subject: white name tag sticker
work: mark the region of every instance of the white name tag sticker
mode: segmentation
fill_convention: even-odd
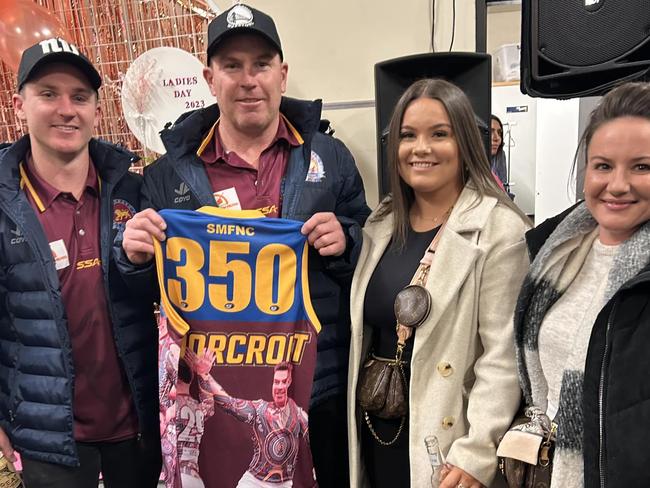
[[[241,206],[235,186],[227,189],[212,193],[215,199],[216,206],[224,209],[241,210]]]
[[[49,244],[53,257],[55,264],[56,270],[60,270],[65,268],[70,265],[68,253],[64,242],[61,238],[59,240],[51,242]]]

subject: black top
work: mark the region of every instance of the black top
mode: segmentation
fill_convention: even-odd
[[[396,322],[394,311],[394,304],[397,294],[410,283],[426,250],[429,246],[440,227],[424,232],[417,232],[409,227],[405,246],[400,250],[391,243],[379,261],[369,281],[364,302],[364,323],[373,328],[373,351],[376,355],[388,358],[394,358],[396,349],[397,339],[395,328]],[[413,345],[413,336],[407,341],[403,357],[406,361],[410,361]]]
[[[416,232],[409,227],[406,244],[402,249],[395,248],[391,243],[378,263],[369,282],[364,301],[364,322],[372,328],[373,337],[372,344],[373,351],[376,355],[391,358],[395,356],[397,340],[395,327],[396,321],[393,309],[395,298],[399,291],[410,283],[426,250],[431,243],[440,227],[424,232]],[[372,488],[408,488],[410,484],[410,476],[408,418],[400,435],[395,443],[389,446],[378,444],[362,417],[362,456]],[[384,420],[371,415],[370,419],[375,431],[383,441],[391,441],[400,428],[401,419]],[[402,359],[410,362],[413,346],[414,334],[406,343]],[[410,371],[407,365],[404,371],[408,381]]]

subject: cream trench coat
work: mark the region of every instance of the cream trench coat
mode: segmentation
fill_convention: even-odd
[[[520,398],[515,359],[512,317],[517,296],[529,263],[524,238],[527,225],[510,209],[497,203],[496,198],[486,197],[476,204],[477,193],[466,187],[461,193],[440,239],[427,284],[432,300],[430,316],[415,332],[409,391],[409,447],[411,488],[430,488],[431,469],[424,442],[425,435],[436,435],[448,462],[463,469],[488,487],[492,482],[497,469],[496,442],[509,426],[518,407]],[[377,222],[369,218],[364,229],[364,241],[352,284],[351,309],[352,330],[348,387],[348,418],[351,488],[369,486],[363,465],[359,432],[364,422],[357,408],[356,395],[359,368],[368,353],[370,342],[370,328],[364,325],[363,311],[365,294],[370,277],[391,239],[392,214]]]

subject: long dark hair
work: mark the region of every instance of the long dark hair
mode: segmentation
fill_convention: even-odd
[[[500,139],[501,137],[501,142],[497,150],[497,154],[501,151],[502,151],[504,146],[503,129],[503,124],[500,119],[496,115],[492,114],[491,115],[490,119],[496,121],[499,125],[501,132]],[[491,136],[491,122],[490,124],[490,138]]]
[[[412,101],[421,98],[429,98],[441,102],[447,112],[458,147],[463,185],[469,184],[479,195],[479,199],[485,196],[495,197],[502,204],[512,209],[527,222],[527,218],[521,211],[498,186],[490,169],[490,163],[487,157],[471,105],[466,95],[456,85],[441,79],[422,79],[412,84],[400,98],[393,112],[387,137],[387,152],[389,168],[391,196],[384,200],[375,218],[380,218],[392,212],[394,217],[393,228],[393,244],[399,247],[404,247],[409,226],[409,210],[414,201],[414,191],[402,179],[399,173],[399,160],[398,153],[400,142],[400,131],[405,111]]]

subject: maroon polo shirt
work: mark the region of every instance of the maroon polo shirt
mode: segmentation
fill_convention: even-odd
[[[68,327],[75,370],[73,410],[74,416],[74,438],[79,441],[116,441],[135,436],[138,431],[138,422],[128,382],[118,357],[112,331],[105,292],[101,262],[100,231],[100,184],[94,166],[90,163],[85,189],[79,200],[70,194],[58,191],[39,176],[31,164],[21,164],[21,185],[40,222],[55,257],[63,302],[68,320]]]
[[[281,213],[281,197],[280,188],[287,164],[291,148],[299,146],[303,143],[301,136],[285,117],[281,114],[276,135],[271,143],[260,155],[257,169],[250,164],[233,151],[228,151],[223,145],[218,132],[219,120],[214,125],[197,152],[204,163],[217,206],[227,208],[236,208],[236,202],[244,210],[259,210],[269,217],[278,217]]]

